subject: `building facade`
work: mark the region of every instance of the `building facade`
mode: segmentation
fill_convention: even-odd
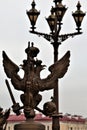
[[[60,130],[87,130],[87,119],[83,118],[80,116],[75,116],[77,115],[73,116],[68,115],[70,116],[66,115],[65,115],[61,118],[60,119]],[[26,120],[23,114],[19,115],[21,116],[11,115],[10,116],[8,119],[8,121],[7,125],[6,130],[14,130],[14,125],[20,123],[20,122],[24,122]],[[44,116],[41,114],[37,114],[35,118],[35,121],[41,123],[45,125],[45,130],[52,130],[52,119],[48,117]]]

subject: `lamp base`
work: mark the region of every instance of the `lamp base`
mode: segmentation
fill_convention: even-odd
[[[27,120],[23,122],[19,123],[21,124],[17,124],[14,126],[14,130],[45,130],[45,126],[44,125],[39,123],[40,122],[36,122],[32,119],[33,120],[30,119],[28,120]]]

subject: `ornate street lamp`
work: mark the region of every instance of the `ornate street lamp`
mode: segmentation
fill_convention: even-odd
[[[30,10],[26,12],[28,16],[32,26],[31,29],[32,27],[32,31],[34,31],[36,22],[38,17],[40,13],[40,12],[35,9],[35,5],[36,5],[34,0],[33,0],[32,4],[30,5],[32,5],[32,9],[30,9]]]
[[[35,30],[34,26],[36,22],[35,20],[34,25],[33,25],[31,21],[32,29],[32,31],[30,31],[31,33],[36,34],[39,36],[41,36],[45,38],[47,40],[53,45],[54,53],[54,64],[57,60],[58,62],[58,50],[59,46],[62,42],[66,40],[70,37],[74,37],[74,36],[82,34],[81,30],[80,32],[81,28],[80,29],[81,25],[83,19],[85,15],[85,13],[82,13],[84,12],[80,10],[81,4],[80,6],[80,2],[78,2],[77,7],[77,11],[74,11],[76,12],[72,14],[76,23],[77,29],[76,29],[77,31],[73,33],[64,34],[60,35],[61,27],[62,23],[61,23],[65,13],[67,9],[65,6],[65,5],[62,4],[62,0],[54,0],[55,6],[56,7],[52,7],[51,11],[51,15],[47,18],[46,19],[49,25],[51,32],[50,34],[43,33],[35,31],[34,28]],[[58,80],[56,80],[56,85],[53,92],[53,99],[56,105],[57,109],[57,113],[54,115],[53,116],[52,125],[52,129],[54,130],[58,130],[60,129],[59,120],[60,115],[59,112],[59,102],[58,87]],[[31,22],[30,16],[31,15],[32,15],[31,17],[34,17],[34,13],[33,12],[31,13],[27,13],[28,16]]]
[[[51,15],[47,18],[46,19],[50,28],[50,29],[52,32],[52,34],[55,28],[55,15],[53,11],[53,7],[51,10]]]
[[[54,11],[56,14],[58,23],[59,22],[61,22],[65,13],[67,9],[64,5],[63,6],[61,1],[63,0],[59,0],[59,2],[56,2],[55,5]],[[55,1],[54,0],[54,2],[55,2]]]
[[[82,13],[84,12],[80,10],[81,6],[80,2],[78,2],[77,7],[77,11],[76,11],[71,15],[73,16],[77,26],[77,28],[78,34],[80,32],[81,28],[80,27],[83,19],[85,15],[85,13]]]

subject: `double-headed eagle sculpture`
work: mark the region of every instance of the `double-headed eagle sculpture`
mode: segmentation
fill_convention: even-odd
[[[24,93],[20,95],[20,98],[23,104],[23,107],[20,107],[20,105],[16,112],[20,111],[18,109],[24,108],[24,113],[26,118],[33,117],[35,116],[34,109],[36,109],[42,98],[42,96],[38,93],[41,91],[47,90],[54,89],[56,85],[56,80],[63,77],[67,71],[69,65],[70,59],[69,61],[70,56],[70,52],[68,50],[67,52],[60,60],[56,62],[52,65],[49,68],[50,74],[46,77],[48,78],[41,79],[40,76],[41,71],[44,69],[45,65],[42,65],[42,61],[36,58],[38,53],[39,53],[39,49],[33,46],[33,43],[32,43],[31,47],[29,42],[27,50],[26,48],[25,51],[27,55],[27,59],[25,60],[23,60],[23,64],[21,65],[20,65],[22,70],[24,71],[24,76],[25,77],[21,78],[18,73],[20,69],[20,67],[16,65],[16,64],[11,61],[5,52],[4,50],[3,53],[3,62],[4,70],[7,76],[7,77],[11,79],[11,82],[13,86],[16,90],[21,91]],[[44,106],[44,108],[43,112],[45,115],[49,115],[49,112],[45,111],[49,104],[46,103]],[[56,111],[55,105],[51,104],[52,108],[50,108],[52,111],[50,114],[53,114],[53,110],[54,111]],[[15,103],[13,106],[13,111],[14,109]],[[53,108],[54,106],[54,110]]]

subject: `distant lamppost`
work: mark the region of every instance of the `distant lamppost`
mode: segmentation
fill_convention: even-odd
[[[36,27],[35,28],[36,21],[40,12],[35,9],[35,5],[36,5],[34,0],[33,1],[31,5],[33,7],[28,11],[26,12],[30,21],[32,26],[31,29],[33,30],[29,31],[34,34],[36,34],[43,37],[47,40],[53,45],[54,53],[54,64],[58,59],[58,50],[59,46],[62,42],[66,40],[70,37],[71,37],[82,34],[81,29],[81,24],[83,19],[85,15],[85,14],[81,9],[80,10],[81,6],[79,1],[77,5],[77,9],[73,14],[72,12],[72,16],[73,16],[77,27],[76,32],[72,33],[64,34],[60,35],[61,28],[62,22],[62,20],[67,9],[65,5],[62,4],[62,0],[54,0],[55,5],[56,6],[51,8],[51,15],[47,18],[46,19],[50,28],[51,32],[50,34],[43,33],[35,31]],[[53,116],[52,121],[53,127],[52,125],[53,130],[58,130],[60,129],[59,120],[60,115],[59,112],[59,97],[58,86],[59,88],[58,83],[58,79],[56,82],[56,87],[54,89],[53,94],[53,98],[57,108],[57,114]]]

